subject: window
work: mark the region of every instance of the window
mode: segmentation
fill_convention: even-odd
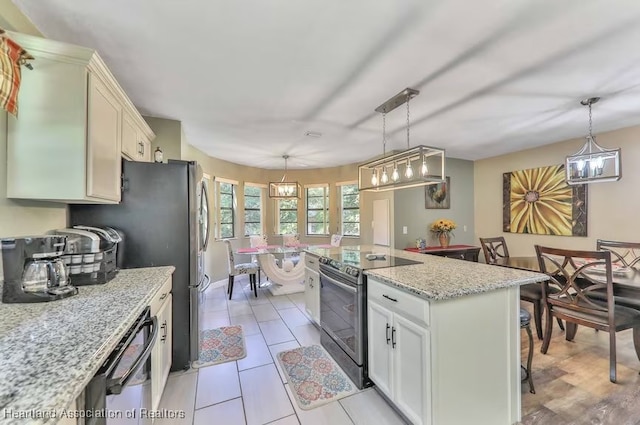
[[[309,187],[305,188],[306,196],[307,230],[307,235],[329,235],[329,206],[328,185],[317,187]]]
[[[344,184],[339,187],[341,202],[341,216],[342,236],[360,236],[360,219],[359,196],[358,184]]]
[[[236,202],[235,195],[236,185],[229,182],[220,181],[219,184],[219,218],[220,216],[219,225],[219,239],[233,238],[235,234],[234,230],[235,226],[235,212]]]
[[[281,199],[277,201],[278,215],[278,230],[279,234],[294,234],[298,233],[298,222],[297,215],[298,199]]]
[[[244,189],[244,236],[258,235],[262,235],[263,231],[262,220],[262,188],[254,185],[245,184]]]

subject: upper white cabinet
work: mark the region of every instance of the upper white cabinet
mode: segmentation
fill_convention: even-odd
[[[122,154],[125,159],[137,161],[151,162],[151,141],[147,136],[134,122],[134,121],[128,113],[123,113],[122,140]]]
[[[46,200],[70,203],[116,203],[120,201],[121,173],[121,159],[127,138],[135,138],[135,147],[140,142],[149,144],[145,149],[150,150],[150,142],[155,136],[96,52],[90,49],[17,33],[10,33],[12,37],[35,57],[34,70],[23,71],[19,100],[19,117],[8,116],[7,172],[7,197],[12,198]],[[135,149],[129,159],[150,160],[143,148]]]

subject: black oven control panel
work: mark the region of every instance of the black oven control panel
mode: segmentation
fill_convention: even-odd
[[[361,269],[353,266],[344,264],[336,260],[326,257],[320,257],[319,262],[324,265],[328,266],[343,273],[352,277],[356,278],[361,274]]]

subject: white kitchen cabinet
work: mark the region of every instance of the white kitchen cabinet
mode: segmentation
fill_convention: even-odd
[[[402,412],[413,424],[431,424],[427,400],[429,399],[428,376],[430,372],[428,359],[429,355],[429,345],[428,330],[403,316],[400,311],[391,311],[371,299],[368,303],[368,330],[369,376],[376,385]]]
[[[370,275],[367,282],[368,346],[369,376],[381,393],[412,423],[418,425],[441,425],[469,423],[480,425],[512,424],[520,421],[520,366],[519,287],[503,288],[488,292],[443,300],[428,300],[380,282]]]
[[[128,113],[123,113],[122,140],[122,154],[125,159],[136,161],[151,162],[151,143],[144,131],[138,128],[134,121]]]
[[[159,333],[155,344],[151,353],[151,406],[153,410],[157,410],[170,371],[172,356],[172,308],[171,279],[169,279],[158,292],[151,303],[151,315],[157,318],[159,329]]]
[[[318,257],[311,255],[305,255],[305,309],[307,313],[316,324],[320,326],[320,283],[318,269]]]
[[[19,117],[8,116],[7,149],[7,198],[45,200],[70,203],[115,203],[120,202],[122,137],[130,137],[131,129],[127,125],[134,124],[137,139],[149,142],[155,136],[96,52],[90,49],[23,34],[11,33],[12,37],[35,57],[38,65],[33,71],[23,72],[19,98]]]

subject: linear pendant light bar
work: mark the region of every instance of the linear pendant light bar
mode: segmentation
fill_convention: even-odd
[[[376,108],[375,111],[383,114],[383,148],[386,139],[384,125],[384,116],[389,112],[406,103],[407,107],[407,150],[386,155],[384,148],[383,156],[359,165],[359,191],[384,191],[442,183],[445,179],[445,149],[422,145],[411,147],[409,138],[410,130],[409,101],[420,93],[416,89],[406,88]]]

